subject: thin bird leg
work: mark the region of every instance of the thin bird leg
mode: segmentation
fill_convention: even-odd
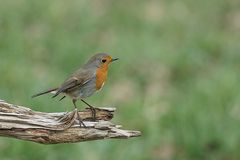
[[[96,108],[95,108],[88,103],[82,99],[80,100],[84,103],[88,106],[89,106],[90,110],[91,110],[92,114],[93,121],[96,121]]]
[[[78,112],[78,109],[77,111],[77,115],[79,122],[80,128],[82,124],[84,127],[86,127],[82,120],[81,120],[80,116]],[[77,109],[76,105],[76,101],[78,100],[73,99],[72,101],[74,105],[75,109]]]

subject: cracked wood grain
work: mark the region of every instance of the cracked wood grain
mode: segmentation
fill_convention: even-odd
[[[92,115],[90,110],[88,109],[81,111],[74,110],[70,112],[49,113],[34,111],[26,107],[11,104],[4,101],[0,99],[0,136],[7,137],[11,137],[23,140],[31,141],[44,144],[69,143],[112,138],[127,138],[140,136],[142,132],[136,131],[126,130],[120,129],[121,125],[115,125],[109,121],[113,118],[113,114],[116,108],[98,108],[96,113],[96,117],[97,121],[92,121]],[[78,112],[83,121],[87,128],[79,127],[79,124],[77,120],[77,114]]]

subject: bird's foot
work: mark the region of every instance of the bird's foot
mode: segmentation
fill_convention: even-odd
[[[82,127],[82,125],[85,129],[86,127],[86,126],[83,122],[81,118],[77,109],[75,109],[75,114],[77,114],[77,118],[79,123],[79,126]]]
[[[96,115],[96,108],[92,107],[89,107],[89,109],[90,109],[92,113],[92,117],[93,121],[96,121],[97,120]]]
[[[88,106],[88,109],[90,109],[92,113],[92,117],[93,121],[96,121],[96,109],[98,109],[94,107],[82,99],[80,100]]]

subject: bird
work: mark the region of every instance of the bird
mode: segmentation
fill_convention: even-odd
[[[96,120],[96,109],[91,105],[85,101],[86,98],[91,96],[96,92],[102,89],[107,79],[109,65],[113,62],[119,59],[120,58],[113,58],[109,54],[105,53],[98,53],[94,55],[91,58],[77,70],[70,75],[62,84],[58,87],[53,88],[46,91],[41,92],[34,95],[31,97],[33,98],[46,94],[50,93],[55,94],[51,97],[54,98],[58,96],[58,95],[63,94],[63,96],[60,100],[60,101],[66,97],[66,96],[70,97],[75,108],[76,110],[77,108],[76,104],[77,100],[80,100],[88,106],[91,110],[94,121]],[[80,117],[78,113],[78,117],[80,125],[81,127],[81,123],[84,127],[85,126]]]

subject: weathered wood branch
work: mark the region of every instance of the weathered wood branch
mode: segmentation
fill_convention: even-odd
[[[19,139],[31,141],[44,144],[69,143],[102,139],[111,138],[126,138],[140,136],[142,132],[136,131],[124,130],[120,129],[121,125],[116,125],[110,122],[113,117],[114,108],[101,108],[97,109],[96,113],[96,117],[97,121],[92,121],[92,115],[90,109],[85,109],[84,111],[80,111],[74,110],[70,112],[51,113],[47,113],[34,111],[26,107],[11,104],[4,101],[0,99],[0,136],[11,137]],[[77,116],[78,112],[86,127],[79,127]]]

